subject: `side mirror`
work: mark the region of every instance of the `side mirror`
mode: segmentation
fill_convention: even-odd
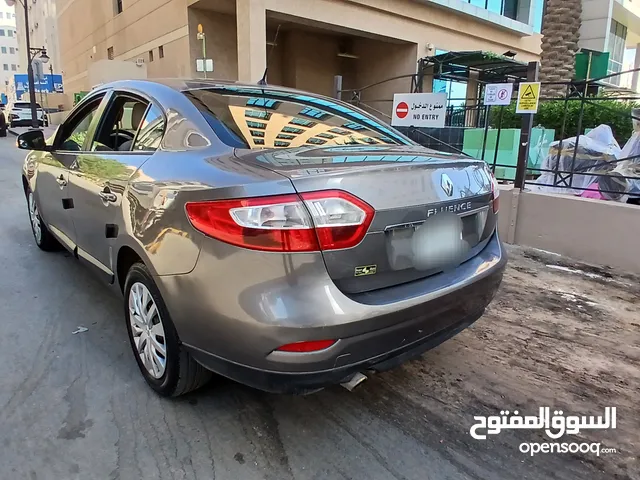
[[[40,130],[31,130],[21,134],[17,138],[17,146],[19,149],[34,150],[44,151],[48,150],[43,132]]]

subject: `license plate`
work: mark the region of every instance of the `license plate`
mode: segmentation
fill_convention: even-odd
[[[429,270],[437,268],[446,268],[447,266],[459,264],[468,250],[468,243],[463,240],[462,231],[463,226],[461,218],[456,215],[439,215],[430,218],[417,228],[412,237],[412,252],[414,268],[421,270]]]

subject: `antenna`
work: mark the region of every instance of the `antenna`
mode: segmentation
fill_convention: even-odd
[[[258,85],[267,85],[267,77],[270,60],[272,54],[274,50],[277,45],[277,41],[281,24],[278,24],[274,38],[273,42],[270,42],[271,48],[269,53],[267,57],[266,67],[262,78],[258,81]]]

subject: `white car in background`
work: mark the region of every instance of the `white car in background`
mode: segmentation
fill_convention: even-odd
[[[16,102],[9,105],[6,112],[7,120],[11,128],[15,127],[24,126],[28,127],[32,125],[31,103],[27,102]],[[37,115],[39,126],[46,126],[48,123],[48,119],[44,110],[39,103],[36,103]]]

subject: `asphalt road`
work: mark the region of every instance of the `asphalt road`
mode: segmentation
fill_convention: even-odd
[[[67,253],[44,254],[33,243],[20,181],[20,166],[24,155],[13,147],[14,138],[0,139],[0,406],[0,480],[149,479],[287,480],[292,479],[399,479],[403,480],[486,479],[614,478],[603,474],[603,466],[574,455],[528,457],[518,452],[516,438],[508,435],[503,443],[474,441],[468,434],[474,415],[502,402],[509,388],[518,390],[519,384],[501,386],[493,400],[467,402],[473,395],[459,385],[471,385],[477,390],[500,383],[501,341],[485,352],[499,359],[488,367],[479,367],[475,352],[464,341],[475,338],[482,346],[492,343],[490,335],[477,335],[477,325],[409,366],[372,378],[351,394],[338,386],[307,397],[280,396],[262,393],[220,378],[196,393],[174,400],[158,398],[146,385],[138,371],[127,340],[121,300],[107,291]],[[79,325],[89,328],[86,333],[71,334]],[[487,381],[477,373],[487,370]],[[544,381],[530,391],[544,388]]]

